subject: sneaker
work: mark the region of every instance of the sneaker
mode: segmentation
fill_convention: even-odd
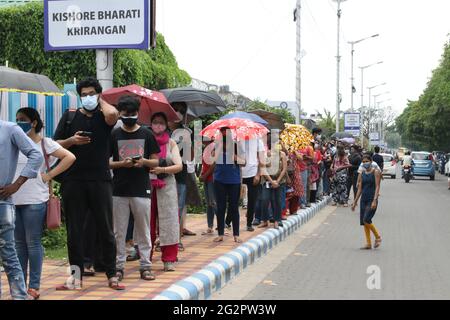
[[[254,228],[251,226],[247,226],[247,231],[252,232],[254,231]]]
[[[175,271],[175,268],[173,263],[171,262],[164,262],[164,271],[167,272],[171,272]]]

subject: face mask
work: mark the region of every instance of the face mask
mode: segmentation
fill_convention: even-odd
[[[127,117],[121,116],[120,118],[125,126],[128,127],[134,127],[136,124],[138,120],[138,116],[137,115],[135,116]]]
[[[17,122],[17,125],[22,128],[23,131],[27,134],[31,131],[32,125],[30,122]]]
[[[363,167],[367,170],[371,168],[371,163],[367,162],[368,163],[363,163]]]
[[[166,131],[166,126],[162,124],[152,124],[152,129],[154,133],[158,135],[164,133],[162,132]]]
[[[95,95],[93,96],[82,97],[81,99],[83,108],[87,111],[93,111],[97,108],[98,104],[98,95]]]

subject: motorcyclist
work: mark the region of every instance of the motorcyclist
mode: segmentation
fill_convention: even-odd
[[[411,156],[411,152],[409,150],[407,153],[406,151],[404,158],[403,156],[402,174],[402,179],[404,176],[404,168],[406,167],[410,167],[411,173],[412,176],[414,173],[413,167],[414,163],[414,162]]]

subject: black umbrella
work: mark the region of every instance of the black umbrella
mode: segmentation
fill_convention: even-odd
[[[266,121],[268,122],[270,130],[271,129],[277,129],[284,130],[284,122],[281,116],[278,114],[271,112],[263,110],[253,110],[247,112],[251,113],[256,114]]]
[[[0,66],[0,91],[23,92],[51,95],[63,95],[60,90],[47,76],[38,74],[29,73],[17,70],[2,66]]]
[[[351,133],[345,132],[340,132],[336,133],[335,132],[332,136],[331,134],[331,138],[335,138],[339,139],[346,138],[354,138],[354,137]]]
[[[224,102],[216,92],[209,92],[187,87],[188,88],[183,88],[165,89],[161,91],[166,97],[171,104],[177,102],[183,102],[188,106],[187,115],[196,118],[207,115],[212,114],[223,112],[226,108],[226,106]]]

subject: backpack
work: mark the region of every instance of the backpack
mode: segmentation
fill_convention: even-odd
[[[64,125],[64,137],[67,139],[70,135],[71,124],[75,118],[77,109],[71,108],[67,110],[67,117],[66,121]],[[67,171],[64,172],[54,177],[53,180],[59,183],[63,182],[66,175]],[[59,158],[51,168],[52,169],[57,166],[60,162]]]

